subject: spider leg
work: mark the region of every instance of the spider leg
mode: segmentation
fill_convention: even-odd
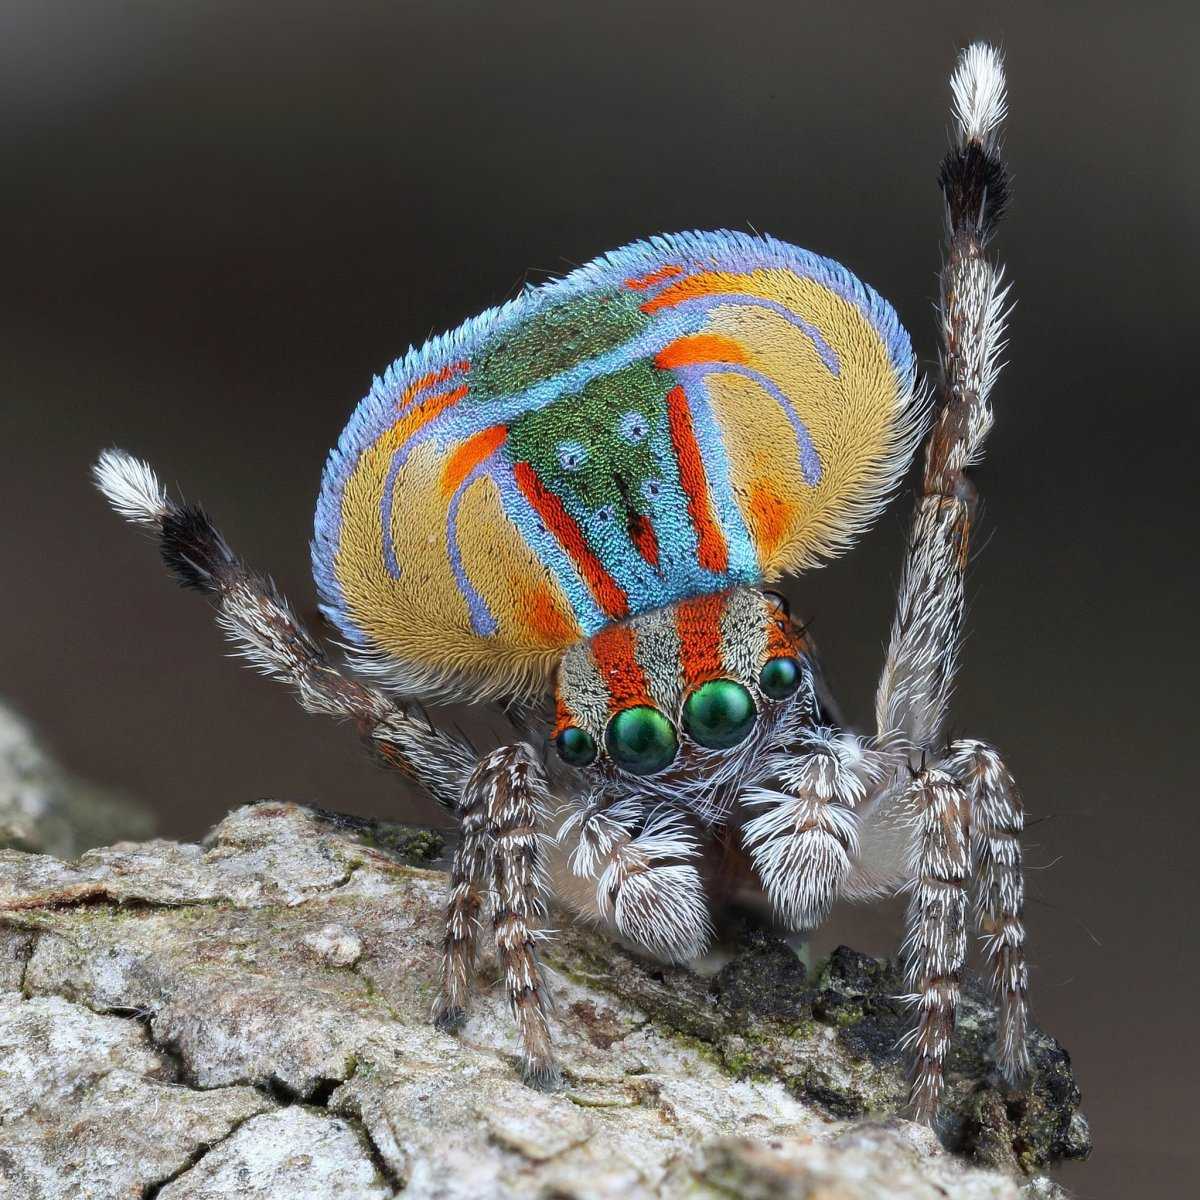
[[[979,463],[993,419],[990,395],[1001,366],[1008,302],[1002,271],[985,253],[1008,197],[1007,173],[1000,154],[999,130],[1006,114],[1005,80],[999,53],[978,43],[963,51],[951,79],[956,138],[942,163],[939,181],[946,205],[948,232],[940,291],[942,349],[937,412],[929,438],[885,662],[876,696],[877,745],[914,773],[907,787],[897,777],[882,787],[863,808],[862,855],[846,885],[848,895],[879,893],[900,882],[912,890],[906,955],[918,1013],[917,1026],[908,1040],[917,1053],[911,1103],[917,1115],[929,1120],[936,1111],[947,1044],[953,1028],[966,941],[966,886],[971,874],[972,830],[980,864],[978,911],[1001,994],[1001,1058],[1007,1070],[1016,1074],[1024,1061],[1025,971],[1021,956],[1019,814],[1007,772],[973,748],[952,747],[950,759],[941,760],[947,712],[960,652],[965,572],[978,497],[968,471]]]
[[[490,902],[497,955],[503,969],[509,1002],[522,1039],[526,1081],[540,1088],[554,1088],[560,1080],[547,1023],[548,992],[536,954],[537,927],[545,920],[547,883],[543,874],[539,841],[546,814],[547,796],[541,769],[530,746],[519,743],[497,749],[483,758],[467,783],[459,810],[463,834],[452,864],[443,961],[443,989],[434,1021],[442,1028],[453,1029],[462,1023],[473,971],[480,914],[486,898]]]
[[[496,944],[525,1051],[526,1078],[539,1085],[550,1086],[558,1079],[545,1018],[545,991],[534,951],[534,927],[545,914],[537,844],[545,789],[533,751],[523,743],[499,749],[478,763],[468,744],[436,729],[379,690],[342,675],[299,622],[270,580],[251,571],[239,560],[202,510],[177,504],[167,494],[148,465],[114,449],[102,454],[93,472],[99,487],[122,517],[158,532],[164,561],[183,585],[204,592],[214,600],[219,627],[254,667],[292,686],[306,711],[355,719],[366,742],[389,764],[411,776],[461,819],[462,839],[454,857],[447,917],[443,993],[436,1020],[450,1028],[461,1020],[470,985],[479,916],[486,890],[492,897]]]
[[[1007,172],[1000,155],[999,128],[1007,112],[1002,60],[994,49],[979,43],[963,51],[951,80],[957,137],[942,164],[939,180],[946,204],[948,223],[946,258],[941,273],[941,328],[942,354],[937,413],[926,447],[924,470],[905,557],[887,654],[876,696],[877,731],[881,739],[903,739],[919,752],[939,748],[959,654],[963,608],[963,581],[978,498],[967,470],[979,463],[993,419],[990,397],[1004,348],[1008,290],[1000,268],[986,257],[986,247],[1007,201]]]
[[[573,876],[594,881],[593,914],[613,927],[621,937],[666,961],[687,962],[702,956],[713,936],[711,917],[700,871],[695,864],[700,852],[697,837],[681,812],[645,796],[627,795],[619,798],[602,796],[586,803],[560,830],[560,840],[576,840],[569,863]]]
[[[320,645],[301,625],[270,579],[245,567],[200,507],[180,505],[169,497],[151,467],[121,450],[104,451],[92,470],[98,487],[121,516],[158,534],[163,560],[182,585],[209,595],[216,608],[218,625],[246,660],[259,671],[292,687],[305,711],[354,720],[367,746],[386,762],[421,784],[442,806],[453,810],[477,758],[469,745],[430,726],[417,710],[400,705],[380,691],[343,675],[331,663]]]
[[[784,790],[753,788],[742,794],[743,805],[763,809],[742,828],[742,841],[778,915],[793,931],[812,929],[824,920],[851,870],[851,865],[858,852],[858,819],[855,810],[866,794],[865,783],[856,769],[862,760],[858,741],[831,728],[817,728],[803,737],[795,757],[785,762],[776,772]]]
[[[1024,824],[1021,801],[1013,779],[994,748],[975,740],[959,740],[939,759],[904,786],[892,776],[861,806],[860,853],[842,891],[848,898],[867,899],[907,889],[911,894],[904,954],[919,1011],[918,1026],[905,1041],[918,1049],[911,1102],[917,1116],[932,1117],[941,1084],[941,1056],[953,1027],[958,974],[967,945],[957,930],[967,917],[964,887],[968,883],[974,896],[974,918],[990,968],[991,986],[1000,1008],[995,1051],[1000,1068],[1010,1082],[1018,1082],[1029,1066],[1026,1044],[1028,974],[1025,961],[1023,912],[1024,890],[1020,836]],[[952,965],[952,979],[939,979],[939,972]]]
[[[917,774],[904,795],[916,825],[907,934],[903,951],[911,994],[908,998],[917,1008],[917,1024],[902,1043],[916,1052],[910,1103],[915,1119],[929,1121],[935,1115],[943,1084],[944,1062],[954,1027],[967,945],[968,901],[967,889],[971,866],[970,807],[964,791],[948,772],[933,767]]]
[[[1025,932],[1023,923],[1024,887],[1020,838],[1024,823],[1021,800],[1012,777],[994,749],[979,741],[961,740],[951,744],[949,757],[941,765],[957,779],[969,799],[975,861],[975,918],[990,968],[991,985],[1000,1007],[995,1056],[1009,1081],[1018,1081],[1029,1069],[1026,1043],[1028,975],[1024,951]]]
[[[443,942],[442,987],[434,1012],[434,1025],[448,1032],[457,1031],[464,1023],[473,983],[481,915],[489,894],[493,857],[485,810],[485,793],[472,776],[457,811],[460,825],[460,837],[451,862]]]

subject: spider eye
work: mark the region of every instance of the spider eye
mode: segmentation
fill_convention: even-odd
[[[785,699],[795,693],[800,684],[802,675],[800,662],[795,657],[778,657],[770,660],[762,667],[759,679],[759,685],[764,694],[773,699],[780,700]]]
[[[555,739],[555,747],[560,758],[567,764],[577,767],[585,767],[595,760],[597,753],[596,743],[589,733],[578,727],[571,726],[561,730]]]
[[[638,706],[625,709],[612,717],[605,731],[605,743],[608,753],[620,767],[636,775],[652,775],[662,770],[674,759],[677,749],[677,737],[671,722],[657,709],[647,706]]]
[[[690,736],[701,745],[713,749],[729,748],[743,741],[754,725],[757,714],[752,696],[744,686],[732,680],[719,679],[702,684],[687,697],[683,712],[684,724]]]
[[[773,617],[786,620],[790,617],[790,610],[786,598],[778,592],[770,591],[764,591],[762,595],[768,606]]]

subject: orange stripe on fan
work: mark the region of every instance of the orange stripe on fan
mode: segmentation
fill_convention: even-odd
[[[690,276],[666,288],[656,296],[643,303],[640,307],[641,311],[648,314],[689,300],[708,295],[739,292],[745,294],[753,294],[747,285],[749,281],[749,276],[708,272]]]
[[[402,394],[398,402],[398,409],[403,410],[417,394],[432,386],[445,382],[457,374],[468,369],[469,363],[466,359],[458,362],[449,364],[437,370],[422,375],[409,384]]]
[[[393,426],[384,433],[381,440],[394,451],[400,449],[422,428],[447,409],[455,405],[469,393],[465,385],[448,392],[435,394],[428,396],[402,416]]]
[[[690,408],[683,388],[677,385],[667,396],[669,430],[678,464],[682,486],[688,499],[688,512],[698,539],[697,560],[704,569],[721,575],[728,570],[728,548],[723,534],[713,515],[706,470],[695,436]]]
[[[722,641],[721,618],[724,611],[727,593],[719,593],[682,601],[676,607],[676,620],[680,641],[680,656],[687,688],[691,689],[701,683],[724,676],[725,672],[721,649]]]
[[[654,705],[648,694],[646,677],[636,657],[636,635],[631,625],[623,624],[604,628],[591,639],[592,656],[601,677],[607,686],[610,714],[638,705]]]
[[[747,519],[760,554],[760,559],[766,559],[773,555],[783,540],[794,514],[794,507],[783,499],[773,481],[766,477],[753,480],[750,485]]]
[[[632,290],[644,290],[673,277],[683,274],[683,269],[676,265],[667,265],[642,277],[631,277],[624,281],[625,287]]]
[[[640,513],[631,513],[628,522],[628,531],[633,545],[646,563],[657,570],[659,566],[659,546],[653,526],[649,518]]]
[[[531,588],[520,589],[519,584],[514,584],[514,591],[521,595],[520,619],[539,644],[549,646],[563,646],[575,640],[580,634],[579,626],[561,611],[547,585],[541,584]]]
[[[486,459],[506,441],[507,428],[503,426],[493,426],[476,434],[460,445],[445,464],[440,484],[443,497],[450,497],[474,468]]]
[[[517,462],[513,468],[514,478],[520,491],[573,560],[601,609],[608,617],[619,620],[629,615],[627,596],[589,547],[578,524],[566,510],[557,496],[543,485],[528,462]]]
[[[656,355],[655,363],[658,368],[665,369],[714,362],[745,364],[749,361],[743,346],[733,339],[719,334],[698,334],[680,338],[668,344]]]

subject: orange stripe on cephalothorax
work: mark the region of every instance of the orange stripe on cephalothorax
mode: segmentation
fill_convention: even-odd
[[[766,654],[767,658],[790,656],[798,657],[810,652],[811,648],[803,627],[799,625],[789,616],[785,605],[774,600],[770,594],[763,594],[763,601],[767,635]]]
[[[381,440],[393,451],[399,450],[419,431],[447,409],[454,406],[468,394],[468,388],[464,385],[451,391],[429,395],[409,410],[390,428],[385,432]]]
[[[697,536],[697,561],[706,570],[723,575],[728,570],[728,548],[724,535],[713,514],[706,471],[695,436],[690,408],[684,389],[677,385],[667,396],[669,430],[678,465],[682,485],[688,500],[687,509]]]
[[[505,442],[508,430],[503,426],[493,426],[474,435],[457,448],[446,463],[441,476],[441,490],[444,497],[449,499],[473,469],[486,459]]]
[[[576,723],[575,716],[567,706],[559,690],[561,680],[555,679],[555,693],[556,715],[555,724],[552,736],[556,737],[566,728]]]
[[[747,365],[749,358],[744,347],[734,339],[720,334],[702,333],[681,337],[666,345],[655,357],[655,363],[661,370],[715,362]]]
[[[514,478],[520,491],[572,559],[601,609],[611,619],[621,620],[629,615],[628,598],[588,545],[583,533],[578,524],[565,508],[558,496],[544,486],[529,462],[519,462],[513,465]]]
[[[722,618],[725,608],[727,593],[718,593],[685,600],[676,604],[676,621],[680,642],[680,655],[686,686],[689,690],[701,683],[726,675],[722,651]]]
[[[625,280],[624,285],[628,290],[644,290],[668,279],[683,274],[683,268],[676,265],[667,265],[642,277],[632,277]]]
[[[593,660],[608,692],[610,714],[627,708],[642,705],[654,705],[649,695],[645,674],[636,657],[636,633],[629,623],[606,627],[592,637],[590,645]]]
[[[767,634],[767,658],[792,656],[798,653],[800,648],[797,643],[803,641],[802,635],[797,639],[797,631],[788,618],[780,617],[772,619],[768,617]]]
[[[648,314],[694,299],[710,295],[735,292],[741,289],[744,293],[747,276],[707,272],[692,275],[666,288],[656,296],[643,303],[640,307],[641,311]]]

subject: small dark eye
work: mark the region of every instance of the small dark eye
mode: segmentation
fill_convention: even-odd
[[[772,699],[781,700],[790,696],[799,688],[802,673],[799,661],[792,657],[780,657],[769,660],[761,669],[759,680],[760,687],[763,693]]]
[[[674,759],[677,749],[677,737],[671,722],[657,709],[645,705],[626,709],[618,713],[609,721],[605,734],[605,743],[608,753],[620,767],[636,775],[652,775],[662,770]]]
[[[586,766],[595,760],[597,753],[596,743],[589,733],[578,727],[570,726],[560,731],[555,740],[555,747],[560,758],[569,765],[580,767]]]
[[[715,749],[729,748],[743,741],[754,725],[757,714],[752,696],[744,686],[732,680],[713,680],[698,687],[688,697],[683,710],[684,725],[690,736],[702,746]]]
[[[790,610],[786,598],[779,593],[765,590],[762,594],[772,614],[776,618],[786,620],[790,617]]]

